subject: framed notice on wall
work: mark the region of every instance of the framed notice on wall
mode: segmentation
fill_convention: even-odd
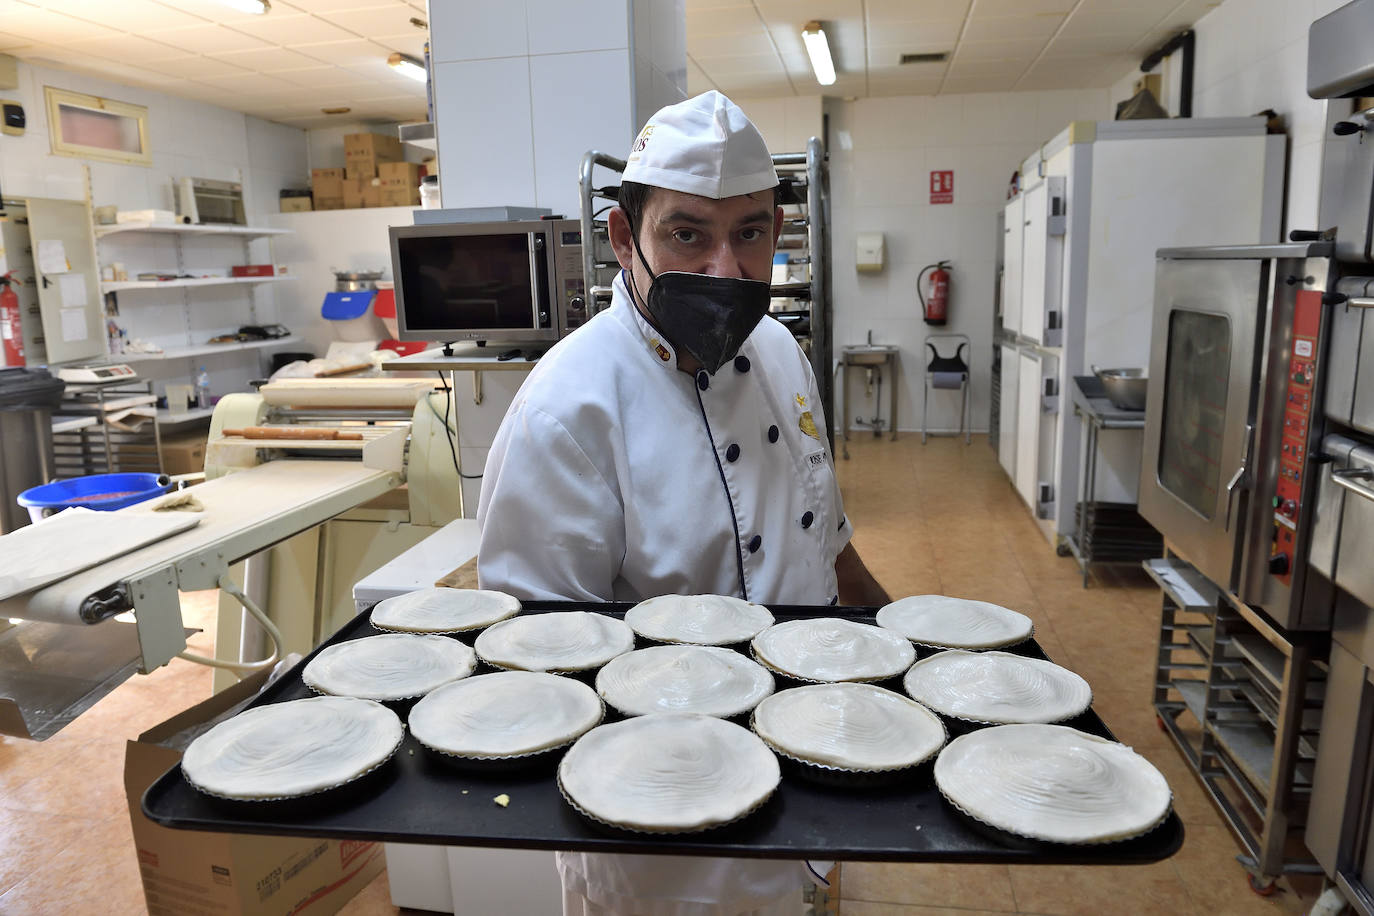
[[[953,170],[946,171],[930,171],[930,204],[953,204],[954,188]]]

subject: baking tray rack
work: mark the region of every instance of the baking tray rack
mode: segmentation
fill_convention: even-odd
[[[698,834],[656,836],[611,830],[584,819],[560,796],[553,769],[472,771],[439,759],[408,734],[392,761],[364,779],[316,797],[281,803],[230,802],[207,796],[190,787],[176,765],[147,788],[141,807],[150,819],[168,827],[219,832],[485,847],[764,858],[1032,864],[1143,864],[1167,858],[1181,847],[1185,830],[1175,812],[1144,836],[1114,843],[1076,846],[1025,841],[972,821],[941,798],[929,766],[918,768],[910,781],[879,787],[835,787],[812,781],[785,766],[779,791],[759,810],[737,823]],[[311,696],[299,674],[305,664],[326,646],[379,633],[369,622],[370,609],[362,612],[289,672],[263,690],[252,707]],[[875,609],[770,605],[777,621],[834,616],[872,624]],[[522,614],[585,610],[622,618],[630,603],[527,602]],[[1114,737],[1092,709],[1064,724],[1107,738]],[[1047,657],[1036,642],[1030,640],[1009,650],[1039,659]],[[507,808],[494,803],[496,795],[510,796]],[[902,691],[897,679],[883,684]]]

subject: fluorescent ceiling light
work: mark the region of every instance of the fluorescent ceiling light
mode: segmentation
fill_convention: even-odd
[[[803,40],[811,61],[818,83],[822,85],[831,85],[837,80],[832,58],[826,35],[819,21],[811,21],[804,26],[802,33]]]
[[[271,8],[269,0],[217,0],[220,4],[248,14],[260,15],[268,13]]]
[[[418,60],[395,51],[389,57],[387,63],[397,72],[420,82],[426,82],[428,77],[425,67]]]

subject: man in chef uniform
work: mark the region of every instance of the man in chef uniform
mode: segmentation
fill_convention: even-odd
[[[485,466],[479,512],[479,585],[529,599],[635,602],[663,594],[723,594],[769,604],[885,604],[890,600],[854,551],[824,431],[823,407],[809,362],[788,330],[767,315],[772,258],[784,216],[774,197],[778,179],[762,135],[735,104],[714,90],[656,112],[637,137],[628,156],[617,208],[609,213],[609,238],[623,270],[613,283],[613,304],[544,355],[520,389],[495,438]],[[796,862],[665,856],[558,853],[567,914],[722,916],[797,912],[805,867]]]

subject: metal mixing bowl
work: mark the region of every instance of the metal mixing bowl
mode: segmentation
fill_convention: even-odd
[[[1127,410],[1145,410],[1148,379],[1144,369],[1127,368],[1099,369],[1093,365],[1094,374],[1102,381],[1108,398],[1116,408]]]

